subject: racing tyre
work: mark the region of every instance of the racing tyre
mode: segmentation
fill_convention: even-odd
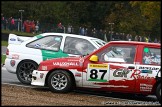
[[[158,85],[156,89],[156,96],[160,104],[161,104],[161,83],[159,84]]]
[[[22,62],[19,64],[16,72],[18,80],[22,83],[25,84],[30,85],[31,83],[32,77],[32,73],[34,69],[35,71],[38,67],[38,64],[34,63],[36,62],[30,61],[26,61]]]
[[[68,92],[72,90],[72,86],[73,82],[71,77],[69,73],[67,71],[59,70],[55,70],[57,71],[53,71],[49,76],[48,81],[48,85],[51,91],[53,92],[57,92],[64,93]]]

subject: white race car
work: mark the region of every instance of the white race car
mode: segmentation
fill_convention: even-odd
[[[49,59],[61,57],[76,56],[82,55],[86,55],[106,44],[106,42],[99,39],[85,36],[71,34],[59,33],[44,33],[33,37],[24,37],[18,36],[14,34],[9,34],[8,44],[9,44],[7,48],[6,55],[5,66],[8,71],[8,72],[17,74],[17,79],[18,77],[19,81],[25,84],[30,84],[31,82],[32,74],[33,70],[37,69],[38,66],[40,62]]]

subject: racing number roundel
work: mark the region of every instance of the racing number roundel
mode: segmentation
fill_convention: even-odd
[[[108,67],[109,69],[108,64],[88,64],[87,80],[88,81],[94,81],[103,82],[107,82],[108,80]]]

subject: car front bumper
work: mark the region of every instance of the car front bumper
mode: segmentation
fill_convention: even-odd
[[[34,70],[32,74],[32,80],[31,85],[44,86],[45,86],[45,82],[46,76],[48,72],[49,71],[42,71]]]

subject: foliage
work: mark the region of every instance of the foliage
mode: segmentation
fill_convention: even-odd
[[[160,37],[161,32],[160,29],[161,29],[160,26],[161,10],[160,12],[161,6],[161,2],[159,1],[146,1],[148,2],[144,1],[134,1],[130,2],[130,3],[133,9],[137,9],[141,11],[139,11],[141,18],[145,19],[146,20],[142,23],[145,24],[144,28],[141,30],[146,31],[144,32],[148,35],[151,34],[153,39],[155,37],[161,38]]]
[[[151,35],[153,39],[153,37],[160,37],[161,32],[160,19],[161,13],[160,15],[161,2],[159,1],[92,1],[94,2],[88,1],[2,1],[1,8],[2,12],[4,16],[10,18],[8,17],[20,18],[20,14],[19,10],[22,9],[24,10],[23,15],[23,20],[39,20],[41,25],[41,23],[50,23],[54,25],[57,25],[61,21],[63,25],[67,25],[70,24],[74,26],[85,26],[89,28],[94,28],[94,26],[97,30],[102,29],[110,30],[111,27],[110,27],[109,23],[114,23],[113,30],[115,32],[127,33],[137,35],[144,35],[146,36]]]

